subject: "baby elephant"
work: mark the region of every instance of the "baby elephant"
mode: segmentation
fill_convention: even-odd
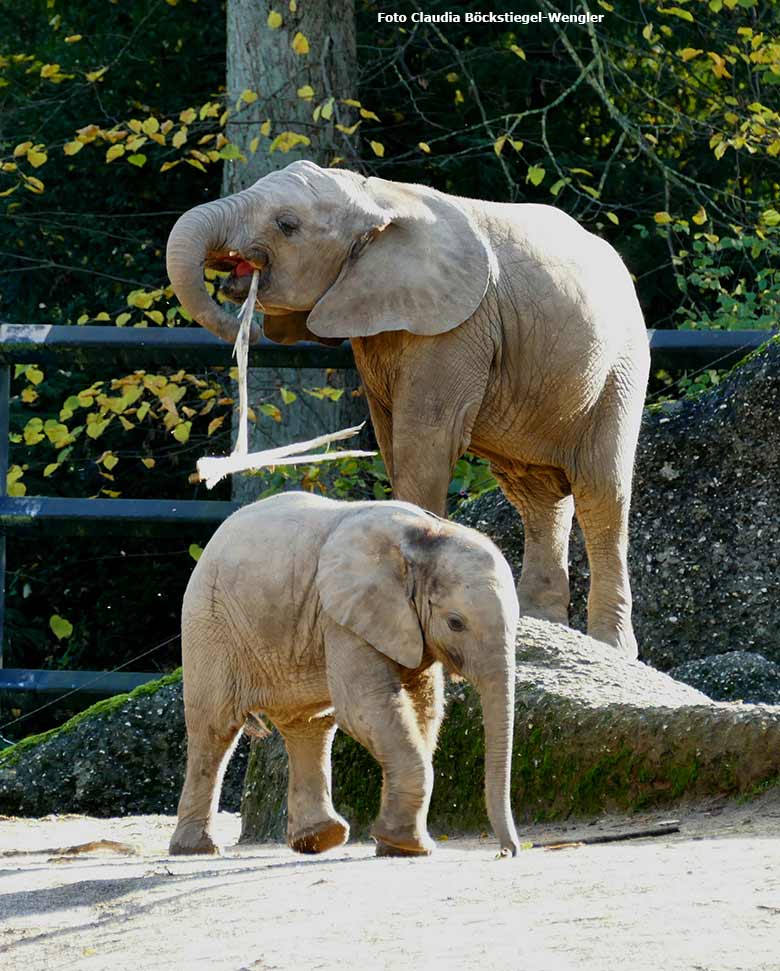
[[[478,532],[443,520],[404,502],[339,502],[303,493],[285,493],[240,509],[220,526],[197,563],[184,596],[182,623],[184,693],[188,746],[187,768],[170,853],[216,853],[210,830],[225,764],[243,726],[262,712],[282,733],[289,757],[288,843],[297,852],[316,853],[345,843],[350,831],[331,801],[330,750],[337,725],[366,747],[383,768],[381,810],[372,830],[379,855],[428,855],[434,847],[426,828],[433,781],[432,758],[443,713],[443,669],[469,679],[481,694],[486,739],[485,788],[488,815],[503,850],[516,854],[518,843],[509,800],[514,704],[514,639],[519,610],[510,568],[496,547]]]

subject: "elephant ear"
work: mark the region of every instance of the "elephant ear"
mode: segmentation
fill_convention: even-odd
[[[286,314],[276,315],[265,314],[263,318],[263,333],[270,340],[276,343],[287,345],[302,341],[314,341],[330,346],[335,346],[341,343],[344,338],[339,337],[327,338],[320,337],[309,330],[307,326],[309,311],[292,311]]]
[[[387,517],[386,510],[379,525],[376,516],[357,516],[340,525],[323,546],[320,554],[316,583],[324,611],[336,623],[352,631],[381,653],[407,668],[416,668],[421,664],[424,646],[422,631],[413,600],[414,578],[401,546],[402,526]]]
[[[429,336],[450,331],[468,319],[480,305],[497,262],[491,248],[469,212],[456,199],[429,188],[368,178],[354,198],[369,228],[363,224],[337,279],[315,305],[308,319],[308,329],[321,336],[365,337],[386,331],[402,330]]]

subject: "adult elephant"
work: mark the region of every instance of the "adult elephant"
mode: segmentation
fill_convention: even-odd
[[[617,252],[555,207],[532,204],[506,204],[453,197],[424,186],[392,182],[303,161],[268,175],[240,193],[196,207],[179,218],[168,240],[167,269],[178,299],[198,322],[224,339],[235,339],[237,320],[209,298],[203,282],[203,265],[231,271],[223,290],[234,300],[244,299],[253,268],[260,271],[258,303],[267,336],[277,341],[350,339],[395,497],[444,515],[451,469],[466,449],[489,460],[499,484],[525,520],[525,556],[518,591],[522,612],[557,622],[569,621],[568,542],[574,508],[585,537],[591,572],[588,612],[588,633],[636,657],[627,562],[627,529],[633,462],[649,365],[648,341],[633,284]]]

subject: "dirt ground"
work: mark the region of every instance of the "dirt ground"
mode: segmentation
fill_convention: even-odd
[[[166,858],[166,845],[173,828],[173,817],[0,819],[0,967],[5,971],[51,969],[142,971],[201,968],[216,971],[288,969],[517,969],[521,971],[644,971],[780,971],[780,796],[775,791],[749,804],[714,803],[677,812],[681,832],[663,837],[553,850],[525,848],[516,859],[498,859],[493,839],[441,840],[433,857],[421,860],[376,859],[370,844],[360,843],[317,857],[301,857],[278,845],[235,847],[239,817],[221,814],[219,836],[228,849],[222,858]],[[571,839],[648,827],[672,818],[668,812],[553,827],[524,827],[522,840]],[[99,849],[68,856],[55,851],[94,840],[115,840],[135,850]]]

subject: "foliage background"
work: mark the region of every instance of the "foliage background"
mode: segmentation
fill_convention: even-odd
[[[411,22],[412,14],[486,10],[473,2],[377,3],[357,2],[360,101],[344,106],[337,92],[300,87],[295,95],[311,104],[311,123],[288,125],[271,111],[251,142],[251,150],[283,156],[336,110],[352,110],[342,127],[345,163],[387,178],[417,181],[466,196],[557,204],[618,247],[633,273],[650,327],[768,328],[777,320],[780,301],[780,8],[775,0],[627,0],[581,4],[543,0],[492,4],[497,13],[598,13],[601,23],[575,24],[485,25]],[[225,4],[192,0],[83,0],[78,5],[55,0],[4,1],[0,61],[0,255],[0,317],[5,322],[148,327],[190,325],[167,287],[163,257],[166,235],[179,212],[219,194],[222,165],[244,165],[241,150],[225,137],[225,122],[273,92],[247,91],[232,105],[225,98]],[[192,475],[196,456],[230,448],[231,389],[226,372],[145,374],[57,372],[17,367],[13,382],[11,494],[193,498],[205,494]],[[6,665],[110,668],[176,632],[181,595],[203,535],[171,540],[10,540]],[[386,495],[383,470],[351,463],[328,486],[339,494]],[[484,464],[463,461],[451,490],[453,503],[492,485]],[[256,421],[278,421],[297,401],[281,388],[264,402]],[[272,2],[265,28],[275,30],[309,0]],[[176,643],[145,660],[147,668],[165,670],[177,663]],[[719,377],[714,370],[686,377],[670,393],[706,385]],[[407,24],[378,24],[377,14],[391,9],[408,16]],[[320,486],[313,468],[296,473],[308,489]],[[652,390],[657,397],[676,376],[658,374]],[[269,490],[285,484],[278,473],[267,482]],[[308,57],[306,37],[295,52]]]

